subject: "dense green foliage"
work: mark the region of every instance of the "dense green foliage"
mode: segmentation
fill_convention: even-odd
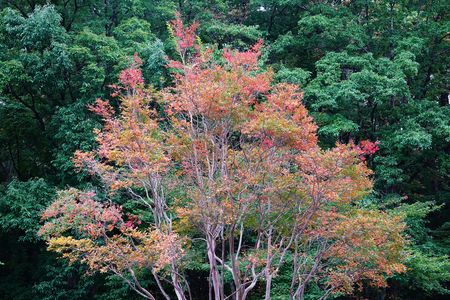
[[[166,68],[166,55],[175,56],[174,43],[165,25],[179,10],[187,22],[200,21],[199,36],[203,43],[245,49],[260,38],[265,40],[265,67],[274,69],[276,81],[300,84],[304,91],[304,102],[318,125],[320,142],[325,147],[333,146],[336,141],[365,140],[379,141],[379,152],[367,161],[374,171],[375,193],[365,200],[365,205],[378,207],[407,216],[410,254],[407,260],[408,272],[390,279],[390,286],[383,290],[364,287],[356,297],[375,299],[444,299],[449,292],[450,272],[450,109],[449,79],[450,62],[449,1],[363,0],[334,1],[276,0],[124,0],[7,0],[0,3],[0,262],[0,299],[138,299],[116,278],[102,275],[86,276],[83,266],[69,265],[45,250],[45,244],[36,236],[41,212],[53,198],[56,189],[72,186],[80,188],[99,184],[85,175],[74,172],[71,159],[75,150],[89,150],[95,145],[93,129],[99,127],[99,120],[85,108],[98,97],[108,98],[120,70],[128,66],[135,52],[143,59],[142,69],[146,82],[158,89],[171,84]],[[289,273],[283,271],[275,280],[273,299],[285,299]],[[187,274],[192,281],[209,276],[204,262],[192,260]],[[193,296],[200,298],[207,293],[207,287],[194,284]],[[320,298],[312,285],[307,299]],[[193,244],[194,251],[205,251],[202,247]],[[140,208],[126,207],[132,213]]]

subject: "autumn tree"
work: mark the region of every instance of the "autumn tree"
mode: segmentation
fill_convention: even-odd
[[[96,131],[98,148],[91,152],[76,152],[74,159],[75,166],[100,179],[106,191],[110,196],[119,190],[124,190],[130,198],[141,203],[152,213],[154,223],[145,231],[138,231],[133,217],[122,218],[121,209],[113,204],[105,206],[94,200],[95,194],[73,190],[69,190],[59,195],[58,200],[47,209],[42,218],[49,221],[41,228],[40,234],[45,238],[51,237],[49,247],[63,253],[72,260],[79,258],[88,263],[90,268],[102,271],[110,271],[122,278],[139,294],[149,299],[154,299],[153,294],[140,285],[133,268],[149,267],[164,297],[170,299],[162,286],[158,273],[163,267],[169,268],[171,280],[179,299],[184,299],[184,290],[181,285],[176,263],[182,252],[180,238],[172,231],[172,217],[169,215],[162,180],[170,161],[166,154],[168,147],[163,143],[164,133],[159,129],[155,112],[148,108],[150,94],[143,87],[142,73],[138,67],[141,61],[136,55],[133,65],[119,74],[120,85],[112,87],[117,95],[122,99],[120,116],[115,117],[114,108],[106,101],[99,100],[89,108],[103,118],[104,126],[102,131]],[[74,235],[62,236],[66,232]]]
[[[169,280],[178,299],[190,298],[189,283],[182,274],[182,257],[189,249],[189,240],[200,235],[205,244],[209,274],[208,278],[214,299],[246,299],[258,285],[265,290],[265,299],[270,299],[273,279],[284,266],[292,270],[291,299],[303,299],[308,286],[315,282],[323,291],[323,299],[334,293],[351,293],[355,284],[364,280],[383,287],[387,276],[404,271],[402,260],[404,242],[402,217],[363,207],[358,202],[371,191],[372,184],[365,158],[376,151],[376,143],[340,144],[329,150],[322,150],[317,143],[317,127],[301,102],[303,94],[295,84],[273,84],[273,71],[259,68],[262,40],[243,53],[225,48],[218,58],[216,50],[204,47],[195,35],[196,23],[186,28],[179,17],[169,24],[180,59],[167,62],[173,73],[173,85],[157,93],[146,88],[142,76],[139,57],[135,56],[131,67],[121,72],[113,95],[120,98],[120,113],[107,101],[99,100],[90,109],[102,117],[105,126],[96,132],[98,146],[93,152],[76,152],[74,159],[75,165],[100,179],[109,198],[118,193],[123,193],[132,201],[137,201],[151,213],[152,222],[138,225],[139,216],[124,216],[120,207],[108,202],[100,202],[94,193],[71,189],[60,192],[58,198],[42,215],[46,222],[39,233],[49,242],[49,249],[62,253],[68,260],[85,262],[92,271],[112,272],[120,277],[143,297],[154,300],[155,294],[140,283],[136,269],[150,268],[162,296],[171,299],[161,279]],[[175,188],[184,190],[183,197],[174,198],[169,196]],[[231,275],[233,288],[225,289],[225,275]],[[164,108],[164,118],[155,110],[156,106]]]
[[[114,205],[103,204],[95,200],[93,192],[84,192],[74,189],[70,189],[59,193],[58,198],[43,214],[44,220],[51,220],[40,229],[39,234],[45,238],[49,238],[48,249],[60,253],[71,262],[78,260],[88,265],[90,269],[97,270],[101,272],[111,272],[121,278],[134,290],[140,295],[148,299],[156,299],[152,293],[140,285],[135,273],[135,268],[149,268],[154,276],[155,280],[160,284],[157,272],[168,265],[176,258],[182,254],[178,238],[175,234],[167,234],[160,229],[150,228],[144,231],[137,230],[133,219],[124,220],[121,212],[121,208]],[[166,298],[170,299],[161,286],[161,291]]]
[[[375,143],[365,142],[360,145],[337,145],[333,150],[323,151],[317,145],[316,128],[301,102],[302,95],[297,86],[286,84],[272,85],[272,72],[258,69],[261,41],[245,52],[224,50],[221,64],[214,63],[210,52],[193,43],[192,29],[184,30],[179,20],[173,24],[182,63],[172,61],[170,65],[176,69],[175,86],[162,93],[173,125],[175,146],[183,174],[180,184],[186,186],[189,198],[185,206],[177,210],[180,223],[195,225],[204,235],[207,246],[210,275],[216,299],[223,298],[223,271],[231,272],[235,289],[234,296],[243,300],[262,278],[266,284],[266,299],[270,299],[271,281],[285,262],[287,253],[295,249],[294,260],[300,261],[312,246],[317,248],[315,262],[303,261],[303,269],[294,271],[291,297],[302,299],[304,290],[312,278],[326,278],[327,292],[351,291],[352,283],[368,278],[380,285],[384,283],[383,275],[403,271],[403,266],[399,263],[403,242],[401,221],[380,212],[363,212],[354,204],[371,190],[370,172],[364,162],[365,156],[373,154],[377,148]],[[360,243],[369,243],[375,254],[367,257]],[[358,234],[352,235],[352,222],[361,222]],[[343,232],[334,231],[339,226],[343,226],[351,237],[350,241]],[[351,261],[341,255],[351,250],[355,252]],[[344,245],[351,248],[343,252]],[[381,222],[372,223],[377,217]],[[189,47],[193,48],[189,59]]]

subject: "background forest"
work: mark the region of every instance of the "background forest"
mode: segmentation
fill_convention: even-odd
[[[263,38],[263,69],[273,68],[275,81],[298,84],[304,91],[303,102],[318,126],[319,144],[324,148],[331,148],[338,142],[379,141],[377,153],[366,162],[374,172],[374,192],[363,200],[365,205],[406,215],[408,240],[407,272],[391,277],[386,288],[363,287],[344,299],[445,299],[449,296],[450,272],[450,99],[449,91],[450,47],[449,1],[407,0],[347,0],[343,1],[265,0],[21,0],[0,0],[0,299],[141,299],[117,278],[107,274],[86,275],[86,266],[76,263],[71,265],[46,249],[46,243],[36,235],[41,225],[41,214],[56,196],[56,191],[69,186],[84,189],[97,185],[87,174],[75,172],[72,160],[75,150],[90,151],[96,146],[93,130],[101,127],[101,119],[85,107],[99,98],[108,99],[121,71],[129,66],[135,52],[142,60],[141,67],[145,82],[159,90],[173,84],[167,68],[167,56],[176,57],[175,44],[166,24],[179,12],[186,23],[199,22],[198,35],[203,44],[245,50]],[[207,265],[194,261],[187,269],[195,295],[199,300],[206,287],[194,279],[207,277]],[[289,272],[281,270],[272,289],[272,299],[288,299],[287,288]],[[311,287],[305,299],[319,299],[319,293]],[[139,213],[139,207],[127,207],[131,212]],[[263,298],[256,293],[253,299]]]

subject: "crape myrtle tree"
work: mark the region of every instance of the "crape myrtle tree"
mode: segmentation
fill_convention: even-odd
[[[72,188],[59,192],[57,199],[43,214],[44,224],[39,233],[48,243],[49,248],[70,260],[85,263],[91,271],[110,272],[120,277],[136,292],[147,299],[165,298],[190,299],[189,279],[183,275],[193,240],[203,241],[205,249],[203,260],[208,262],[210,297],[216,299],[246,299],[253,293],[263,291],[265,299],[270,299],[273,278],[285,267],[291,270],[290,298],[303,299],[309,285],[314,284],[322,290],[322,300],[336,293],[351,293],[356,283],[363,281],[384,287],[387,277],[405,270],[402,261],[406,241],[403,235],[404,225],[400,216],[363,208],[358,201],[371,192],[372,184],[365,159],[377,150],[376,144],[366,141],[360,144],[338,144],[330,150],[322,150],[317,143],[317,128],[301,102],[302,92],[293,84],[274,84],[272,71],[259,68],[262,40],[243,53],[226,49],[218,56],[219,51],[204,48],[195,35],[196,23],[185,28],[179,16],[169,25],[180,59],[168,61],[168,67],[173,71],[173,85],[159,92],[146,88],[140,69],[141,60],[135,55],[133,65],[120,73],[119,82],[113,89],[121,104],[118,114],[110,103],[99,99],[89,108],[103,119],[104,127],[96,132],[98,147],[92,152],[75,152],[74,165],[101,180],[104,192],[82,191]],[[141,223],[140,217],[128,214],[112,200],[117,193],[141,204],[151,213],[151,219]],[[150,270],[159,289],[155,292],[140,282],[139,271],[143,269]]]

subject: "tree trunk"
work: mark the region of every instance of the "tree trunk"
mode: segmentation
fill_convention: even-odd
[[[267,274],[266,277],[266,285],[265,296],[265,300],[270,300],[271,288],[272,276],[271,274]],[[266,271],[269,272],[271,271]]]
[[[208,258],[210,266],[210,280],[212,284],[214,297],[215,300],[220,300],[221,298],[221,289],[220,278],[219,273],[217,267],[217,262],[215,257],[216,241],[212,234],[208,233],[210,234],[207,234],[207,248]]]

